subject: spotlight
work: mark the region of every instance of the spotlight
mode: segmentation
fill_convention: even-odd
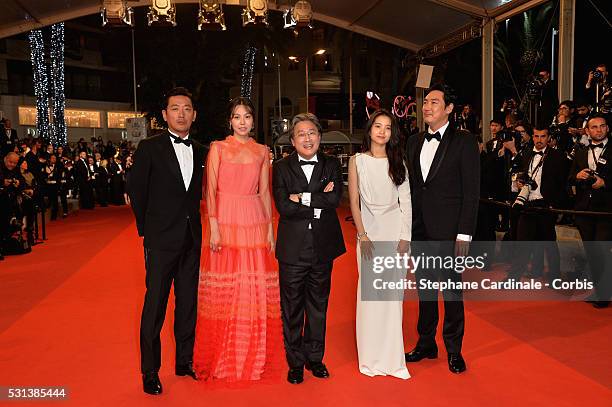
[[[247,6],[243,12],[242,16],[243,20],[243,26],[252,25],[268,25],[267,19],[267,15],[268,7],[267,0],[248,0]]]
[[[226,30],[226,28],[222,6],[213,0],[200,0],[200,8],[198,16],[198,30],[206,29],[209,30]]]
[[[294,7],[289,9],[285,11],[284,15],[284,19],[285,23],[284,28],[292,28],[296,27],[301,28],[312,28],[311,24],[313,15],[312,8],[311,4],[307,1],[303,0],[300,0],[295,3]]]
[[[152,4],[149,8],[149,11],[147,15],[148,23],[149,26],[154,25],[167,25],[176,26],[176,9],[171,0],[151,0]]]
[[[102,26],[127,26],[134,27],[133,16],[133,9],[127,6],[126,0],[103,0],[101,13],[102,19]]]

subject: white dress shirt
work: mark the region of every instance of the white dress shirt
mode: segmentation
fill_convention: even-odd
[[[191,180],[193,173],[193,146],[188,146],[183,143],[175,143],[173,139],[170,136],[170,141],[174,149],[177,159],[179,163],[181,173],[184,183],[186,191],[188,190]],[[172,135],[176,137],[181,137],[168,130]],[[188,135],[183,139],[188,139],[190,135]]]
[[[437,139],[432,139],[429,141],[425,139],[421,150],[420,159],[420,163],[423,180],[426,180],[430,170],[435,155],[440,143]],[[449,125],[449,122],[448,122],[436,131],[441,135],[441,140],[445,132]],[[428,134],[436,134],[430,127],[428,130]]]
[[[304,165],[300,167],[307,179],[308,183],[310,183],[311,179],[314,169],[315,165]],[[311,196],[311,192],[303,192],[302,194],[301,203],[306,206],[310,207]],[[302,157],[298,153],[298,160],[318,163],[317,155],[316,155],[310,159],[306,159]],[[319,220],[322,210],[318,208],[314,208],[314,218]],[[309,224],[309,230],[313,227]]]
[[[436,131],[441,135],[441,140],[433,139],[429,140],[425,139],[421,150],[420,157],[420,163],[422,175],[424,181],[426,180],[430,170],[436,153],[442,139],[450,123],[448,122]],[[470,235],[462,234],[458,234],[455,240],[468,241],[472,241],[472,236]],[[428,127],[428,134],[434,134],[437,132],[432,130],[432,129]]]
[[[541,193],[541,182],[543,170],[543,163],[539,168],[534,177],[533,172],[538,166],[543,157],[538,154],[534,154],[533,159],[531,160],[528,172],[529,177],[535,180],[537,184],[537,189],[530,189],[528,200],[531,201],[543,199],[543,195]],[[540,152],[545,153],[546,151],[546,147]],[[539,151],[534,148],[533,151],[535,152]]]
[[[587,151],[588,160],[588,164],[590,169],[595,171],[597,168],[597,162],[599,159],[602,153],[608,142],[607,138],[600,143],[594,143],[596,144],[600,144],[604,147],[592,150],[589,148]]]

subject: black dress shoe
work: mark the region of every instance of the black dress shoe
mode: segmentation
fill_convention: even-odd
[[[324,364],[320,362],[310,362],[305,364],[305,368],[310,371],[313,375],[314,377],[321,378],[329,378],[330,375],[329,372]]]
[[[299,384],[303,382],[303,368],[297,368],[293,369],[289,369],[287,377],[287,381],[292,384]]]
[[[438,350],[435,348],[429,350],[416,348],[411,351],[405,354],[405,358],[406,362],[417,362],[425,358],[430,359],[436,359],[438,356]]]
[[[461,354],[459,353],[457,354],[449,354],[448,357],[449,370],[453,373],[457,374],[465,371],[466,369],[466,364]]]
[[[592,301],[590,302],[594,308],[601,309],[609,307],[610,301]]]
[[[192,361],[188,363],[183,365],[176,365],[175,372],[176,376],[189,376],[193,378],[194,380],[198,380],[195,372],[193,369]]]
[[[144,392],[153,395],[158,395],[162,393],[162,386],[158,376],[158,372],[150,372],[142,375],[143,377],[143,388]]]

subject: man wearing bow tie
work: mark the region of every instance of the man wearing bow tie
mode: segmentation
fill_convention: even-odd
[[[423,105],[424,122],[429,126],[428,130],[408,139],[407,152],[412,195],[413,221],[412,239],[431,255],[442,256],[454,255],[467,256],[471,238],[475,231],[479,199],[480,179],[479,147],[476,137],[465,131],[457,130],[449,122],[449,115],[453,112],[455,99],[451,89],[445,85],[435,85],[426,92]],[[444,317],[443,336],[448,356],[449,371],[460,374],[467,368],[461,352],[464,329],[464,311],[461,291],[443,291],[445,313]],[[406,355],[406,362],[417,362],[425,358],[437,359],[438,350],[435,339],[438,320],[438,292],[434,290],[419,290],[419,317],[417,327],[419,339],[415,348]],[[421,270],[416,271],[416,280],[461,280],[461,275],[452,270]]]
[[[280,293],[285,350],[289,369],[287,380],[294,385],[302,382],[304,367],[312,372],[313,376],[320,378],[329,378],[329,372],[323,362],[325,346],[326,315],[331,284],[331,275],[333,260],[345,252],[342,233],[336,210],[342,197],[343,183],[340,163],[337,158],[318,152],[321,139],[322,128],[316,116],[308,113],[295,115],[289,132],[295,152],[275,163],[273,167],[273,190],[276,207],[280,215],[277,237],[276,254],[279,264]]]
[[[588,147],[577,150],[569,178],[571,184],[576,186],[576,198],[575,209],[580,210],[603,212],[612,212],[612,187],[611,166],[612,154],[610,150],[608,136],[609,128],[603,116],[594,116],[588,119],[585,131],[589,137],[590,143]],[[612,241],[612,217],[594,216],[576,216],[576,224],[581,234],[595,287],[595,294],[592,303],[595,308],[605,308],[610,304],[612,281],[610,270],[611,261],[610,250],[610,241]]]
[[[202,182],[205,151],[203,146],[189,138],[190,127],[196,116],[190,93],[184,88],[174,88],[167,95],[163,115],[169,130],[140,142],[134,156],[134,162],[127,181],[127,188],[139,236],[143,236],[146,273],[146,291],[140,329],[141,367],[144,392],[151,394],[159,394],[163,391],[158,375],[161,362],[160,334],[164,320],[169,293],[173,282],[176,301],[175,308],[174,328],[176,348],[175,375],[196,377],[192,367],[192,361],[196,320],[196,307],[202,233],[200,214],[200,201],[202,197]]]
[[[568,163],[564,153],[548,146],[550,137],[548,128],[543,126],[535,126],[532,137],[534,146],[531,152],[525,154],[520,165],[521,172],[526,175],[524,180],[516,182],[520,192],[515,207],[522,206],[517,225],[516,241],[538,241],[547,243],[540,243],[533,247],[534,253],[534,259],[542,257],[541,249],[545,250],[548,261],[548,273],[547,280],[551,281],[560,277],[560,257],[556,239],[555,227],[557,215],[550,212],[528,211],[532,208],[561,208],[566,198],[566,182],[568,171]],[[530,251],[525,250],[524,246],[518,245],[512,266],[506,279],[520,280],[521,276],[526,272]]]

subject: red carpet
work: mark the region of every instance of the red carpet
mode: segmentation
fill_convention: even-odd
[[[315,379],[307,373],[305,382],[297,387],[281,381],[277,384],[256,384],[244,389],[203,389],[190,379],[175,377],[173,373],[172,305],[163,332],[163,362],[160,376],[165,390],[161,397],[146,396],[142,391],[139,370],[138,333],[140,313],[144,292],[144,271],[141,240],[137,237],[131,213],[127,207],[83,211],[48,226],[48,241],[34,247],[32,254],[9,257],[0,264],[0,294],[3,306],[0,315],[0,386],[66,386],[70,399],[55,405],[93,406],[134,406],[149,405],[168,406],[359,405],[409,406],[430,405],[501,405],[608,406],[612,397],[612,308],[597,310],[584,303],[521,302],[507,303],[467,303],[464,353],[469,371],[458,376],[448,371],[441,339],[440,359],[408,365],[412,378],[407,381],[385,377],[371,378],[361,375],[357,368],[354,328],[357,272],[354,254],[354,229],[348,222],[343,225],[349,250],[335,265],[328,321],[326,362],[332,374],[329,380]],[[412,348],[416,339],[417,304],[408,303],[405,315],[406,348]],[[0,399],[2,405],[41,405],[41,402],[9,402]]]

